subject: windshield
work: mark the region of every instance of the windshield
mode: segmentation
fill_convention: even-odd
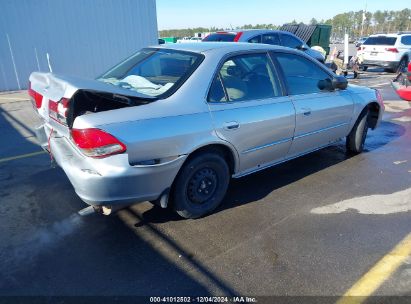
[[[202,59],[202,55],[186,52],[164,49],[143,49],[118,65],[111,69],[100,77],[97,80],[123,88],[135,91],[153,97],[158,97],[177,88],[187,79],[200,63]]]
[[[397,39],[396,37],[380,36],[376,36],[378,37],[369,37],[364,43],[364,45],[394,45]]]

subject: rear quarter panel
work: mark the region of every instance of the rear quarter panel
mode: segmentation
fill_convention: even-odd
[[[208,111],[201,113],[182,115],[177,116],[153,118],[149,119],[133,121],[102,126],[103,129],[114,135],[120,140],[126,144],[130,164],[134,165],[143,164],[148,161],[156,160],[161,163],[172,160],[182,155],[187,155],[198,148],[209,144],[218,142],[218,138],[215,134]]]

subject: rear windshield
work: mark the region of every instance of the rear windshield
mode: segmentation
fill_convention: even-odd
[[[113,85],[141,93],[149,96],[158,97],[176,89],[186,80],[202,61],[203,56],[195,53],[172,50],[164,49],[143,49],[133,55],[98,78],[97,80]]]
[[[379,36],[377,37],[369,37],[364,43],[364,45],[393,45],[395,44],[397,39],[396,37]]]
[[[203,41],[210,41],[217,42],[215,41],[222,42],[233,42],[236,36],[236,34],[228,33],[213,33],[215,34],[211,34],[203,39]]]

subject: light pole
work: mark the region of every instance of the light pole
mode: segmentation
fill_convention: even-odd
[[[361,32],[360,37],[363,37],[364,25],[364,23],[366,19],[367,4],[367,0],[365,0],[365,10],[363,12],[362,17]]]

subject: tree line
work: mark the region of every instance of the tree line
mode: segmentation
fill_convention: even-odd
[[[329,24],[333,26],[333,36],[342,37],[346,33],[353,37],[359,37],[362,31],[363,36],[379,33],[386,33],[402,31],[411,31],[411,9],[404,9],[399,11],[384,11],[378,10],[373,13],[369,12],[365,12],[361,10],[356,12],[351,11],[346,13],[339,14],[324,22],[325,24]]]
[[[386,10],[384,11],[378,10],[373,13],[371,12],[365,12],[362,10],[356,12],[352,11],[335,15],[333,18],[326,20],[317,20],[313,17],[310,22],[311,25],[322,24],[327,24],[332,26],[332,37],[342,37],[346,32],[352,37],[358,37],[361,35],[366,36],[377,33],[383,33],[403,31],[411,31],[411,9],[404,9],[399,11]],[[196,28],[178,29],[163,30],[159,31],[160,37],[180,37],[193,36],[197,33],[222,31],[227,29],[213,27],[209,28],[201,27]],[[278,29],[281,25],[269,24],[245,24],[247,25],[227,28],[230,29]],[[300,22],[293,20],[288,24],[299,24]]]

